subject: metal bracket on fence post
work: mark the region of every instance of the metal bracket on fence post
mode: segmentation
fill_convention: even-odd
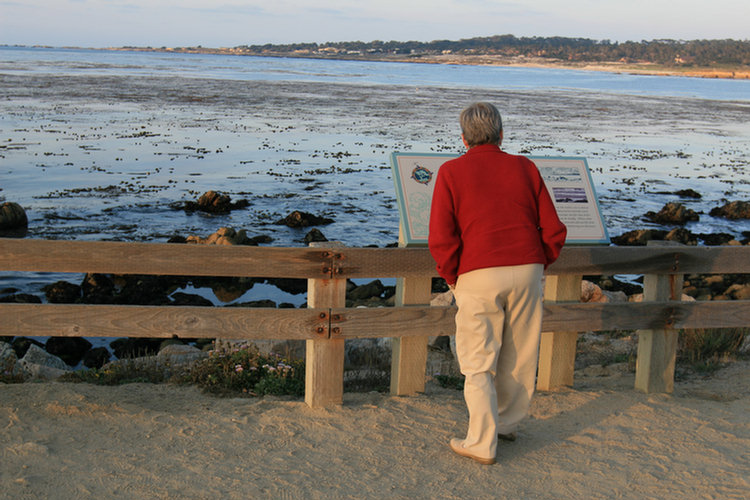
[[[343,404],[344,339],[332,337],[331,310],[345,305],[346,280],[337,277],[340,273],[336,261],[342,259],[341,254],[333,250],[327,249],[320,254],[323,261],[321,266],[324,276],[318,279],[308,279],[308,307],[325,310],[319,313],[320,322],[315,328],[317,338],[308,339],[306,345],[306,363],[305,402],[311,407],[320,407]],[[325,248],[344,247],[341,243],[331,242],[310,243],[310,247]]]

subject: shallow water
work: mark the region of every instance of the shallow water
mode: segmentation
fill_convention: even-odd
[[[576,88],[561,88],[552,84],[511,84],[502,89],[477,86],[489,78],[485,68],[453,67],[426,69],[418,65],[348,64],[298,60],[275,62],[243,60],[240,72],[238,58],[210,56],[193,57],[81,51],[26,59],[8,57],[9,50],[0,50],[0,201],[17,201],[28,211],[30,238],[91,240],[166,241],[171,235],[208,235],[225,226],[271,236],[275,246],[300,246],[307,229],[292,229],[272,223],[297,209],[333,218],[335,223],[318,228],[329,238],[351,246],[386,245],[398,240],[398,217],[389,156],[393,151],[461,153],[457,115],[468,102],[485,99],[497,104],[504,116],[506,151],[524,154],[586,156],[610,236],[633,229],[659,226],[642,220],[642,214],[676,200],[701,213],[700,220],[685,227],[695,233],[728,232],[739,238],[750,229],[750,221],[729,221],[708,216],[708,210],[731,200],[750,200],[750,99],[728,99],[725,82],[714,80],[716,99],[697,98],[711,82],[683,78],[669,96],[663,79],[646,87],[627,75],[594,75]],[[195,199],[209,189],[251,202],[249,208],[218,216],[184,212],[172,206]],[[672,192],[690,187],[704,195],[701,200],[680,199]],[[543,75],[553,83],[560,70],[535,70],[524,73],[527,80]],[[423,73],[432,78],[422,86],[413,83]],[[0,289],[14,280],[14,274],[0,278]],[[560,79],[562,85],[583,77],[577,74]]]

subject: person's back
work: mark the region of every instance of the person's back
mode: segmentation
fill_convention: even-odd
[[[434,189],[430,217],[429,247],[439,273],[453,290],[458,310],[456,317],[456,351],[461,372],[465,375],[464,393],[469,413],[469,428],[465,439],[453,438],[449,447],[456,453],[486,464],[494,464],[498,437],[506,439],[512,435],[527,412],[534,389],[542,315],[542,270],[556,259],[565,240],[566,228],[557,215],[551,198],[535,165],[525,157],[509,155],[500,149],[503,134],[500,114],[492,104],[474,103],[461,113],[462,139],[469,150],[463,155],[440,166]]]

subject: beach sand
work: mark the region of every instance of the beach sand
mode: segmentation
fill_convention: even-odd
[[[186,386],[137,384],[109,387],[67,383],[31,383],[0,386],[0,498],[215,499],[428,499],[514,498],[595,499],[601,498],[718,499],[745,498],[750,488],[750,361],[737,361],[707,378],[694,376],[677,382],[674,394],[647,395],[633,390],[633,374],[597,378],[577,373],[575,388],[536,394],[529,417],[522,425],[517,442],[500,442],[497,465],[483,466],[449,452],[448,440],[465,432],[467,416],[461,393],[429,383],[425,395],[398,397],[377,393],[346,393],[343,406],[312,410],[302,400],[266,397],[262,399],[218,398]]]

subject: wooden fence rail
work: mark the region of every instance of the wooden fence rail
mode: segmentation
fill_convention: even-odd
[[[0,271],[254,277],[263,278],[299,278],[308,280],[308,309],[32,304],[0,304],[0,335],[116,337],[174,337],[246,339],[303,339],[307,341],[307,383],[305,399],[312,407],[341,403],[343,386],[343,344],[346,338],[394,337],[391,390],[394,394],[412,394],[424,390],[428,336],[454,334],[454,307],[429,307],[431,278],[438,276],[427,248],[349,248],[327,243],[320,247],[284,248],[105,242],[53,241],[0,238]],[[750,274],[750,247],[565,247],[557,262],[548,268],[538,384],[543,391],[572,384],[577,332],[625,329],[641,330],[636,371],[636,388],[649,392],[671,392],[673,378],[676,331],[681,328],[750,327],[750,301],[680,302],[683,274]],[[644,274],[644,303],[579,303],[582,275],[612,275],[617,274]],[[343,302],[347,278],[392,278],[397,278],[396,308],[345,308]]]

